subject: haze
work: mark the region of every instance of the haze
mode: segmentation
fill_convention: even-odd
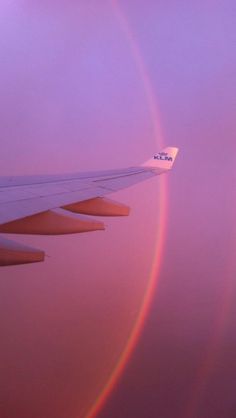
[[[235,151],[235,68],[235,3],[231,0],[221,2],[208,0],[190,1],[88,1],[30,1],[8,2],[3,0],[0,7],[1,175],[48,174],[139,165],[166,144],[181,148],[174,170],[168,175],[168,186],[160,179],[154,179],[112,197],[133,207],[129,218],[106,220],[107,231],[64,237],[11,237],[33,246],[45,249],[48,256],[43,264],[0,269],[1,346],[0,401],[2,418],[78,418],[97,413],[102,418],[150,417],[173,418],[232,418],[236,416],[235,390],[235,280]],[[155,276],[157,282],[149,315],[139,342],[122,376],[105,403],[100,405],[103,390],[121,358],[139,314],[146,289]],[[155,263],[158,268],[152,277],[151,271]],[[161,270],[156,260],[161,255]]]

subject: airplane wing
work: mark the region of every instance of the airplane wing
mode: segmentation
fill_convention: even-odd
[[[129,214],[129,207],[105,198],[105,196],[128,187],[152,177],[168,171],[172,168],[178,149],[173,147],[167,147],[141,166],[122,169],[61,175],[9,177],[0,177],[0,233],[52,235],[57,235],[92,231],[104,229],[104,223],[95,219],[91,216],[124,216]],[[44,252],[14,243],[1,237],[0,242],[0,265],[20,264],[44,260]],[[75,217],[67,214],[72,213],[80,214]],[[63,213],[55,210],[59,208],[63,209]],[[86,217],[82,215],[91,215]]]

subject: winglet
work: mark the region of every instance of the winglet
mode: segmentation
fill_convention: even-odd
[[[157,153],[149,160],[143,164],[142,165],[142,166],[151,168],[155,169],[155,168],[159,169],[170,170],[171,169],[173,165],[178,152],[178,148],[174,147],[168,147]]]

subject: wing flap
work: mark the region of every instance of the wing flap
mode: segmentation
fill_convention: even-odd
[[[115,176],[103,176],[102,179],[96,177],[94,181],[83,181],[76,179],[70,180],[63,182],[61,186],[53,183],[45,185],[45,190],[43,185],[18,186],[11,189],[5,188],[5,193],[1,192],[2,194],[0,209],[0,224],[2,224],[28,216],[67,205],[73,203],[79,202],[93,198],[104,196],[145,180],[155,175],[151,170],[143,168],[144,169],[132,170],[127,174]]]
[[[36,214],[86,200],[104,196],[128,187],[169,170],[172,166],[178,150],[175,148],[166,148],[163,152],[159,153],[154,156],[154,163],[149,160],[148,164],[141,166],[115,170],[109,170],[100,172],[78,173],[78,174],[55,176],[41,176],[0,179],[0,225]]]

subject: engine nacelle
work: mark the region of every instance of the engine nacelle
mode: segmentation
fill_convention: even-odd
[[[44,261],[44,257],[45,255],[43,251],[26,246],[6,239],[0,236],[0,266],[6,266],[23,264],[39,262]]]
[[[130,208],[127,206],[118,202],[108,199],[99,197],[91,199],[71,204],[64,206],[63,209],[76,213],[98,216],[128,216],[130,212]]]
[[[67,234],[87,232],[105,229],[103,222],[91,220],[89,219],[77,218],[52,211],[48,211],[30,216],[17,220],[13,221],[0,225],[0,232],[3,233],[26,234],[49,235],[62,235]]]

